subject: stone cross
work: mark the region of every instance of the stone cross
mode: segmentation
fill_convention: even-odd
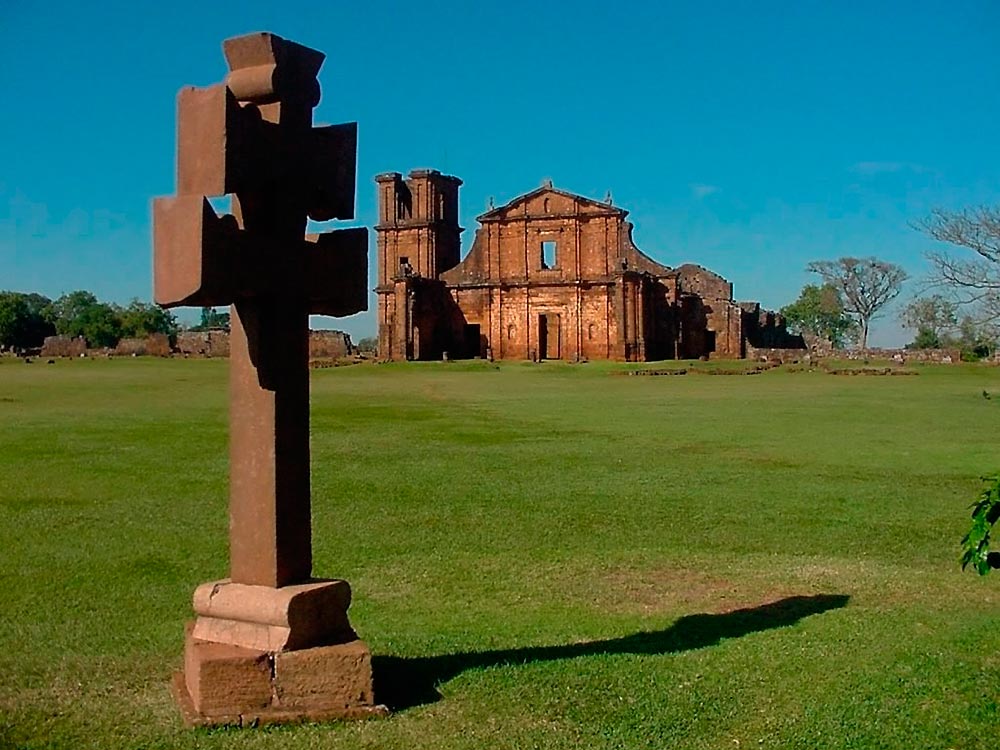
[[[354,218],[357,123],[314,128],[311,115],[321,96],[317,76],[324,54],[266,32],[226,40],[223,47],[229,70],[225,82],[205,88],[184,87],[178,95],[177,196],[154,201],[154,297],[163,307],[231,305],[230,404],[230,579],[202,585],[193,598],[198,619],[188,637],[181,701],[189,721],[215,723],[252,714],[279,718],[295,710],[314,710],[310,716],[345,715],[345,708],[370,709],[370,655],[346,622],[351,590],[346,582],[312,580],[309,444],[309,314],[347,315],[367,309],[367,229],[346,229],[306,236],[307,221]],[[277,674],[306,652],[320,682],[345,659],[362,664],[350,696],[323,694],[317,685]],[[207,197],[230,196],[232,214],[218,217]]]
[[[319,100],[318,73],[324,54],[265,33],[228,40],[223,46],[230,70],[225,83],[202,89],[182,88],[178,102],[177,197],[156,199],[154,206],[154,299],[164,307],[232,305],[230,413],[230,449],[231,577],[236,582],[276,587],[309,579],[311,572],[308,381],[308,314],[347,315],[367,309],[367,229],[347,229],[305,237],[306,220],[353,219],[357,124],[312,127],[312,110]],[[217,217],[206,196],[232,195],[232,215]]]

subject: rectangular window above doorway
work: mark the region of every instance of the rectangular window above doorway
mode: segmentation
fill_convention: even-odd
[[[552,269],[557,268],[557,253],[556,251],[557,241],[541,241],[541,269]]]

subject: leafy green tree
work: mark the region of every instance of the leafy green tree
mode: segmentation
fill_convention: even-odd
[[[377,352],[378,340],[376,337],[364,337],[359,340],[357,346],[357,350],[364,352]]]
[[[982,477],[985,486],[977,502],[973,504],[972,523],[969,533],[962,539],[963,552],[961,560],[962,570],[971,565],[981,575],[986,575],[993,569],[1000,568],[1000,553],[990,550],[992,529],[1000,518],[1000,475],[995,474]]]
[[[920,297],[912,299],[903,309],[900,313],[900,320],[904,327],[915,330],[923,328],[936,334],[942,336],[954,330],[958,322],[956,304],[943,296],[935,294],[928,297]]]
[[[122,336],[122,325],[119,311],[111,305],[100,303],[91,292],[79,290],[62,296],[52,303],[46,311],[59,334],[74,337],[83,336],[90,347],[115,346]]]
[[[940,295],[912,299],[901,311],[899,317],[903,327],[916,331],[914,339],[907,348],[916,349],[939,348],[944,345],[952,345],[951,335],[956,329],[958,323],[956,303]]]
[[[99,303],[95,295],[90,292],[82,290],[78,290],[63,295],[51,303],[47,309],[46,314],[55,326],[58,333],[62,335],[72,335],[71,330],[75,325],[75,321],[79,318],[90,308]]]
[[[22,346],[23,334],[23,329],[28,316],[28,308],[21,293],[5,291],[0,293],[0,346]]]
[[[830,341],[835,348],[841,348],[856,328],[856,324],[845,312],[842,301],[836,288],[829,284],[819,285],[806,285],[802,290],[797,300],[781,309],[780,313],[785,319],[790,330],[795,333],[806,334]]]
[[[128,306],[120,311],[122,336],[140,338],[155,333],[162,333],[172,338],[176,335],[178,328],[176,320],[173,314],[154,304],[143,302],[137,299],[133,299]]]
[[[837,291],[846,312],[855,318],[860,329],[860,343],[862,351],[866,349],[871,323],[885,306],[899,294],[908,274],[901,266],[872,257],[858,258],[847,256],[831,261],[815,261],[808,264],[807,270],[819,275],[825,283],[833,286]]]
[[[55,333],[55,327],[45,318],[45,311],[50,302],[49,298],[33,293],[27,294],[3,290],[0,294],[0,346],[21,349],[36,347],[42,344],[45,337]]]
[[[938,333],[928,328],[920,327],[917,331],[912,342],[907,344],[905,348],[913,350],[930,349],[939,349],[946,345],[946,342],[942,340]]]
[[[83,335],[89,347],[114,347],[122,337],[121,319],[117,310],[110,305],[99,303],[84,312],[79,319],[79,331],[76,335]]]
[[[959,321],[957,338],[949,339],[948,344],[960,348],[962,359],[966,361],[975,361],[992,356],[997,347],[997,333],[993,327],[979,322],[971,316],[965,316]]]
[[[204,331],[214,329],[219,329],[230,330],[230,312],[219,312],[213,307],[207,306],[201,308],[201,319],[199,324],[191,328],[192,331]]]

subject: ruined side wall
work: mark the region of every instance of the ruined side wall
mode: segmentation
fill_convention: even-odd
[[[309,356],[314,359],[325,358],[337,359],[350,356],[354,351],[350,335],[342,331],[332,330],[311,330],[309,336]]]
[[[653,260],[639,249],[635,244],[632,235],[634,228],[632,222],[623,222],[622,245],[620,254],[627,262],[627,269],[642,271],[662,280],[668,276],[676,277],[671,269]]]
[[[706,300],[718,300],[733,301],[733,288],[732,283],[714,272],[694,264],[684,264],[675,269],[678,280],[678,285],[682,293],[695,294]]]
[[[143,338],[124,338],[120,340],[113,352],[116,356],[153,356],[168,357],[172,352],[168,336],[161,333],[156,333]]]
[[[788,332],[784,318],[779,314],[772,311],[761,309],[759,303],[751,302],[744,302],[739,304],[743,312],[744,332],[747,348],[764,349],[777,349],[800,350],[808,348],[803,336]]]
[[[220,330],[197,332],[182,332],[177,335],[176,348],[182,354],[192,356],[219,357],[228,357],[230,352],[229,335],[226,331]]]
[[[736,359],[745,356],[743,310],[733,302],[733,285],[728,280],[709,270],[694,264],[683,264],[675,270],[679,295],[683,298],[681,309],[681,357],[696,358],[706,355],[717,358]]]

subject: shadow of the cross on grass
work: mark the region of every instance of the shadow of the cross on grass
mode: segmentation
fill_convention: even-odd
[[[819,594],[810,596],[792,596],[755,607],[736,610],[720,614],[695,614],[682,617],[666,629],[652,632],[641,632],[622,637],[581,643],[450,654],[430,657],[375,656],[373,660],[376,701],[396,711],[434,702],[441,698],[437,686],[470,669],[566,659],[602,654],[672,654],[714,645],[725,639],[741,637],[751,633],[792,625],[805,617],[846,606],[850,597],[846,595]]]

